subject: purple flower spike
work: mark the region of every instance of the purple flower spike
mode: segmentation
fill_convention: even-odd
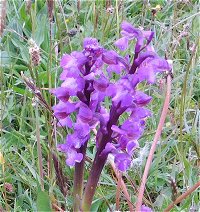
[[[62,80],[61,86],[51,90],[51,93],[59,99],[59,103],[53,107],[54,113],[58,120],[58,126],[66,127],[70,128],[71,133],[66,136],[66,143],[58,145],[58,150],[62,151],[66,156],[66,161],[67,165],[72,166],[82,161],[85,156],[85,149],[90,138],[92,130],[98,131],[94,137],[97,150],[94,166],[100,164],[111,153],[114,157],[114,161],[117,167],[121,171],[125,171],[131,166],[131,158],[135,149],[139,146],[138,141],[144,131],[147,117],[151,116],[151,112],[146,107],[153,98],[137,89],[139,83],[146,81],[149,83],[156,83],[156,74],[166,71],[170,71],[171,67],[167,61],[159,57],[151,44],[154,34],[152,31],[136,28],[129,23],[125,21],[121,25],[121,38],[114,43],[121,51],[127,51],[126,57],[122,56],[115,51],[105,49],[99,44],[97,38],[84,38],[82,51],[75,51],[70,54],[64,54],[60,61],[60,65],[63,70],[60,76],[60,80]],[[134,40],[136,46],[128,52],[129,43]],[[121,118],[124,113],[125,120],[121,123]],[[145,211],[147,207],[144,205],[142,211]],[[94,168],[100,173],[97,166]],[[72,99],[75,103],[68,102]],[[104,166],[98,165],[102,168]],[[99,176],[94,178],[98,179]]]

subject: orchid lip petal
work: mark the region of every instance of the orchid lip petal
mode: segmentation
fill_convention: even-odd
[[[115,46],[117,46],[121,51],[125,51],[128,47],[128,39],[125,37],[123,37],[121,38],[115,42]]]

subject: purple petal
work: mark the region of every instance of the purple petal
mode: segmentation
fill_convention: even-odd
[[[121,29],[129,33],[133,33],[135,29],[129,22],[125,21],[123,21],[121,25]]]
[[[93,118],[93,114],[91,110],[86,104],[83,103],[80,105],[78,117],[83,123],[87,123],[91,122]]]
[[[60,64],[60,65],[62,68],[69,67],[74,61],[73,62],[73,57],[68,54],[64,54],[61,59]]]
[[[70,117],[69,116],[63,119],[60,119],[58,122],[57,126],[60,127],[65,127],[65,126],[69,128],[72,128],[73,127],[73,123]]]
[[[83,139],[87,136],[88,136],[90,132],[90,128],[88,124],[76,123],[74,126],[74,130],[77,135],[77,136],[79,139]]]
[[[147,118],[145,117],[151,116],[151,111],[145,108],[139,107],[135,107],[137,108],[133,108],[132,111],[131,117],[139,119]]]
[[[142,205],[141,208],[141,212],[152,212],[151,208],[148,207],[144,205]]]
[[[135,37],[135,38],[142,37],[142,33],[140,29],[135,28],[129,23],[125,21],[123,21],[121,25],[122,30],[121,34],[123,35],[121,36],[127,36],[132,39]]]
[[[127,143],[128,143],[130,139],[125,136],[120,136],[118,141],[118,145],[119,144],[121,149],[124,150],[126,149]]]
[[[144,106],[147,105],[151,100],[153,98],[140,91],[136,91],[134,98],[134,102],[138,105],[140,106]]]
[[[107,72],[110,73],[115,72],[113,73],[120,74],[121,73],[122,67],[119,65],[109,65],[107,68]]]
[[[131,160],[130,156],[126,153],[120,153],[115,155],[115,160],[114,160],[116,165],[119,170],[123,172],[124,171],[125,171],[129,168],[131,164]]]
[[[108,142],[105,147],[101,153],[101,156],[104,156],[109,154],[110,153],[117,153],[116,147],[113,145],[115,144],[113,144],[109,142]]]
[[[66,69],[64,69],[62,73],[60,75],[60,80],[65,80],[70,77],[77,78],[79,76],[80,72],[80,71],[77,66],[74,66],[70,67]]]
[[[155,73],[158,72],[169,70],[171,70],[171,68],[168,62],[167,61],[167,60],[159,58],[153,60],[149,63],[154,67],[155,70],[154,71]]]
[[[157,56],[155,52],[146,52],[148,51],[145,52],[140,54],[138,58],[135,60],[135,63],[138,67],[141,63],[142,65],[142,62],[146,60],[148,58],[156,58]]]
[[[69,148],[67,144],[65,143],[66,144],[61,144],[57,145],[57,150],[62,152],[67,153],[67,152]]]
[[[106,79],[107,78],[102,75],[101,77],[93,82],[94,89],[98,91],[105,92],[107,87],[109,86],[109,81]]]
[[[65,102],[60,101],[57,105],[53,106],[54,114],[57,118],[62,119],[66,118],[69,114],[75,111],[75,109],[76,109],[74,104],[69,102],[63,103]]]
[[[75,58],[76,59],[76,63],[78,66],[79,67],[83,66],[87,61],[87,57],[85,57],[85,55],[81,52],[75,51],[71,53],[71,56]]]
[[[112,64],[116,65],[118,62],[118,57],[119,57],[117,53],[115,51],[111,50],[109,51],[107,51],[102,54],[102,60],[107,64]]]
[[[125,132],[124,135],[125,135],[131,139],[133,140],[137,140],[141,135],[143,133],[143,129],[140,124],[140,121],[139,123],[132,120],[127,120],[122,124],[121,129]]]
[[[83,48],[86,48],[91,46],[95,46],[99,45],[98,42],[99,41],[95,38],[87,37],[89,38],[85,38],[83,42]]]
[[[70,77],[66,79],[61,85],[61,87],[66,88],[64,89],[68,90],[70,96],[72,96],[77,95],[75,94],[79,91],[82,91],[84,87],[85,83],[84,79],[80,77],[78,78],[76,78]]]
[[[123,37],[121,38],[115,42],[115,46],[117,46],[121,51],[125,51],[128,47],[128,39],[125,37]]]
[[[151,84],[155,83],[156,77],[156,75],[152,66],[148,66],[150,67],[141,67],[139,68],[137,73],[138,75],[139,81],[141,82],[145,80],[149,83]]]
[[[132,155],[133,150],[137,147],[138,147],[138,142],[133,140],[131,141],[129,141],[126,147],[127,153],[130,155]]]
[[[111,129],[115,132],[121,135],[125,135],[127,133],[125,131],[121,129],[117,126],[116,125],[112,125]]]
[[[51,93],[55,95],[58,99],[64,102],[67,102],[69,98],[69,94],[68,89],[60,87],[53,89],[50,90]]]
[[[67,156],[66,163],[68,166],[74,166],[76,162],[80,163],[81,162],[83,158],[83,154],[82,153],[78,153],[74,150],[72,149],[71,148],[69,152],[68,150]]]

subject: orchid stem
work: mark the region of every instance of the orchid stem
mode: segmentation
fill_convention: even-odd
[[[90,211],[90,210],[92,203],[92,202],[95,192],[100,176],[101,173],[107,159],[107,155],[103,157],[100,157],[100,155],[101,151],[98,151],[95,157],[94,162],[91,169],[90,175],[87,182],[83,198],[82,203],[82,210],[86,212],[86,211]]]
[[[83,155],[83,159],[80,163],[76,163],[75,165],[74,182],[74,192],[73,190],[74,202],[73,211],[80,211],[81,205],[80,205],[82,197],[83,192],[83,188],[84,172],[85,155],[86,153],[87,143],[86,141],[85,145],[80,148],[80,151]]]

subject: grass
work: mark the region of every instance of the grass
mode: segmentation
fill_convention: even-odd
[[[33,1],[29,9],[23,0],[7,0],[5,28],[1,38],[1,65],[0,82],[1,86],[0,123],[0,151],[2,155],[0,159],[0,210],[13,211],[31,211],[42,210],[41,205],[49,200],[52,206],[71,210],[72,204],[73,169],[68,168],[65,164],[64,156],[56,151],[56,143],[63,143],[67,131],[60,129],[56,130],[55,123],[50,112],[35,99],[34,93],[27,88],[21,75],[22,71],[27,79],[32,77],[39,88],[44,99],[49,105],[53,105],[56,100],[51,97],[48,90],[59,85],[58,76],[60,72],[59,61],[63,53],[81,49],[83,38],[89,36],[93,36],[99,39],[100,43],[107,48],[114,49],[113,42],[120,36],[119,29],[122,20],[127,20],[135,25],[154,30],[156,34],[154,41],[155,48],[161,56],[173,60],[174,74],[170,106],[166,122],[151,166],[144,196],[144,203],[155,211],[162,211],[181,194],[194,185],[199,179],[200,151],[200,81],[200,68],[199,64],[200,48],[199,34],[200,22],[200,17],[198,1],[166,1],[158,0],[152,1],[148,4],[141,1],[109,1],[114,9],[112,13],[106,12],[106,2],[102,0],[90,1],[82,1],[78,12],[76,1],[58,0],[54,2],[53,21],[49,23],[47,6],[46,1],[38,0]],[[136,153],[132,168],[123,177],[134,205],[136,201],[138,191],[150,145],[153,139],[159,120],[165,93],[165,82],[161,77],[157,84],[145,90],[154,97],[150,107],[154,115],[149,119],[145,133],[140,140],[140,148]],[[96,194],[92,208],[93,211],[104,211],[115,210],[116,179],[112,169],[109,164],[104,169]],[[173,211],[188,211],[193,208],[197,212],[199,207],[200,193],[196,190],[179,204],[174,207]],[[56,182],[56,175],[52,161],[52,153],[58,156],[60,165],[67,180],[65,185],[68,191],[65,198]],[[40,48],[41,62],[35,69],[30,62],[28,41],[31,37]],[[122,193],[121,195],[120,210],[124,211],[129,208]],[[93,159],[95,150],[92,141],[88,150],[88,156]],[[152,11],[159,4],[163,9],[156,11],[156,15],[152,16]],[[41,184],[41,174],[44,175],[44,189],[39,189]],[[41,158],[39,157],[37,144],[42,147]],[[6,182],[12,187],[11,191],[5,186]],[[90,163],[86,163],[87,171],[90,167]],[[42,162],[43,173],[39,170]],[[43,161],[38,164],[38,157]]]

